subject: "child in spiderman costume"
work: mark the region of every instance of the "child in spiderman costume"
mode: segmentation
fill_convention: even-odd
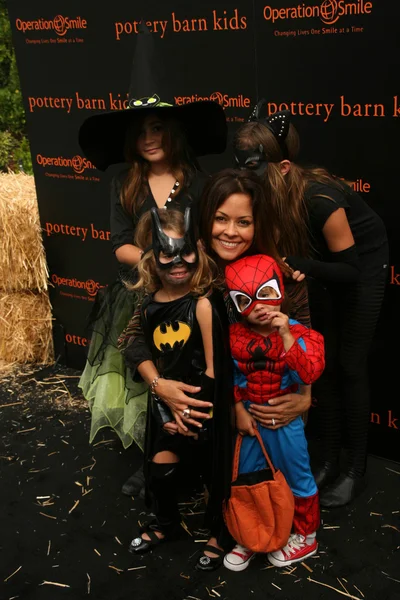
[[[279,550],[268,554],[269,561],[275,566],[284,567],[312,556],[317,550],[316,532],[320,523],[319,501],[317,488],[311,471],[303,422],[300,416],[288,424],[278,429],[267,429],[258,424],[247,409],[252,404],[267,404],[269,399],[291,392],[297,392],[299,384],[313,384],[324,370],[324,341],[322,335],[290,319],[280,310],[284,297],[284,288],[282,272],[273,258],[263,255],[254,255],[238,260],[225,268],[226,284],[235,307],[242,317],[242,321],[230,326],[230,339],[231,351],[234,362],[234,390],[237,430],[244,438],[242,442],[239,465],[239,473],[250,473],[266,468],[265,460],[253,429],[258,428],[274,466],[283,473],[294,494],[295,504],[293,531],[286,546]],[[247,567],[254,554],[243,546],[237,545],[224,559],[224,564],[229,570],[240,571]]]

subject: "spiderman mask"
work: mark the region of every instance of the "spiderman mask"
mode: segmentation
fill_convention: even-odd
[[[244,316],[248,316],[257,304],[264,304],[272,306],[277,306],[282,303],[284,294],[284,286],[282,273],[278,265],[274,259],[265,255],[256,255],[243,258],[227,266],[225,272],[226,284],[233,302],[238,312]]]

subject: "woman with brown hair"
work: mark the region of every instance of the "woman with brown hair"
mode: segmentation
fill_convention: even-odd
[[[227,169],[213,175],[209,180],[200,201],[193,208],[199,213],[200,237],[205,250],[218,266],[220,274],[219,286],[224,288],[223,272],[226,265],[247,254],[264,253],[273,256],[281,263],[273,236],[265,233],[274,228],[274,217],[273,212],[266,202],[261,182],[253,173]],[[200,431],[206,418],[204,411],[212,406],[203,392],[201,396],[202,400],[190,397],[201,392],[201,387],[173,379],[161,376],[143,333],[141,319],[141,309],[138,307],[132,320],[120,339],[120,348],[134,376],[138,373],[162,402],[170,409],[176,423],[182,434],[191,435],[190,427]],[[289,394],[270,400],[270,406],[260,407],[255,406],[253,414],[266,428],[275,429],[290,422],[308,409],[311,403],[310,386],[304,386],[300,394]],[[198,570],[210,570],[221,565],[221,550],[229,551],[228,541],[224,535],[221,539],[211,532],[212,536],[196,564]],[[228,312],[229,320],[236,320],[236,314],[228,293],[225,291],[225,308]],[[291,269],[284,266],[286,273],[291,273]],[[230,388],[232,382],[227,380],[226,387]],[[259,408],[264,410],[259,414]]]
[[[209,180],[200,201],[195,203],[194,210],[198,213],[199,235],[206,252],[218,265],[221,275],[221,285],[223,285],[223,273],[226,265],[245,255],[264,253],[274,257],[282,265],[273,236],[268,233],[275,228],[275,216],[265,199],[263,188],[259,180],[253,173],[230,169],[226,169],[213,175]],[[195,408],[203,409],[209,406],[206,402],[194,399],[187,395],[198,393],[199,388],[176,381],[159,379],[156,392],[174,413],[177,421],[184,429],[186,424],[200,427],[204,415]],[[120,337],[119,346],[125,357],[134,376],[138,370],[140,375],[149,385],[157,374],[151,362],[151,355],[144,342],[140,324],[140,309],[138,308],[126,329]],[[310,386],[303,386],[300,394],[290,394],[271,400],[268,407],[253,407],[254,414],[264,426],[274,429],[287,424],[310,408],[311,402]],[[287,293],[290,298],[290,315],[303,324],[308,325],[308,306],[304,288],[293,286],[289,282]],[[304,276],[283,264],[284,272],[293,279],[301,281]],[[235,320],[235,312],[227,292],[225,298],[229,318]],[[191,407],[191,418],[182,416],[183,411]]]
[[[195,203],[194,209],[199,215],[199,235],[206,252],[217,263],[220,273],[220,283],[223,287],[223,274],[225,266],[243,256],[250,254],[265,253],[274,257],[281,263],[273,236],[268,233],[274,229],[274,213],[266,202],[261,182],[253,173],[231,169],[227,169],[213,175],[209,180],[200,201]],[[129,325],[120,338],[120,347],[134,377],[138,371],[143,380],[150,385],[157,378],[157,394],[173,412],[176,421],[184,430],[191,426],[201,427],[204,417],[202,410],[211,405],[205,401],[196,399],[189,396],[199,392],[200,388],[179,381],[160,378],[144,339],[140,324],[140,312],[138,308]],[[309,409],[311,402],[310,386],[303,386],[300,394],[289,394],[270,400],[269,406],[263,407],[254,406],[251,410],[263,426],[274,429],[285,425]],[[294,286],[288,293],[293,298],[291,316],[307,325],[307,297]],[[225,298],[228,315],[231,320],[235,319],[235,312],[227,292]],[[292,277],[297,278],[301,275],[284,266],[285,272],[290,273]]]
[[[307,275],[312,327],[324,335],[326,350],[326,369],[313,388],[318,404],[319,429],[322,445],[321,463],[315,474],[317,485],[321,489],[320,500],[322,506],[330,508],[347,504],[364,488],[365,480],[369,418],[368,352],[371,346],[383,299],[388,267],[388,244],[385,228],[381,219],[347,184],[322,168],[305,168],[296,163],[299,150],[299,136],[290,121],[290,112],[283,111],[264,119],[260,116],[263,101],[256,108],[249,122],[239,129],[234,142],[236,160],[239,167],[255,169],[260,177],[265,191],[277,218],[275,239],[280,251],[289,266]],[[347,449],[347,463],[342,467],[339,462],[343,442]]]

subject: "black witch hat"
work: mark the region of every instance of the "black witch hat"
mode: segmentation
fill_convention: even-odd
[[[179,105],[167,101],[160,86],[162,82],[160,57],[155,55],[154,37],[142,21],[137,38],[128,99],[128,108],[118,111],[112,111],[92,116],[85,120],[79,131],[79,143],[86,157],[99,169],[104,171],[112,164],[125,162],[124,150],[127,132],[131,123],[138,118],[143,118],[148,112],[161,111],[163,116],[176,118],[182,125],[189,147],[196,156],[221,153],[226,149],[227,128],[224,110],[218,103],[211,101],[202,101]]]

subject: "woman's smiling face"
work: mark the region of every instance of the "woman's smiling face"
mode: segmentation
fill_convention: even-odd
[[[229,262],[236,260],[246,252],[247,252],[253,243],[255,230],[253,217],[252,200],[248,194],[242,193],[236,193],[231,195],[220,205],[215,214],[212,230],[212,248],[217,255],[224,261]]]

